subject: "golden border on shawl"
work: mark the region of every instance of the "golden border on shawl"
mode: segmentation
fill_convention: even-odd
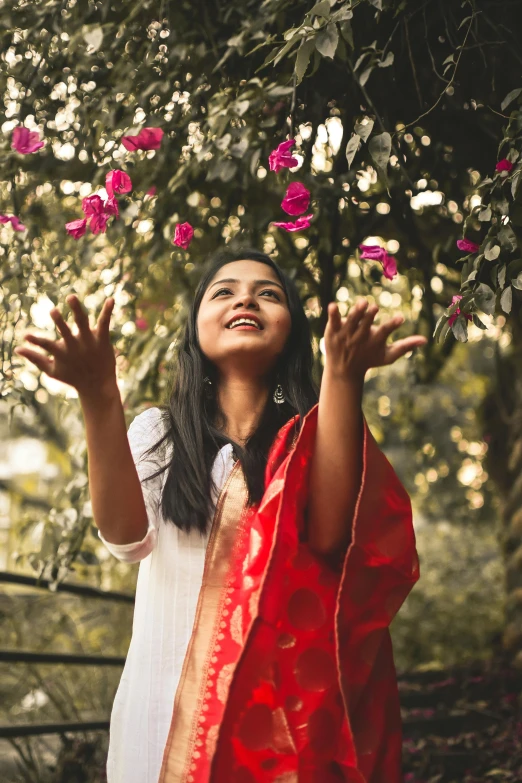
[[[194,624],[175,697],[172,719],[158,783],[184,783],[189,772],[197,737],[198,721],[203,705],[203,700],[213,649],[220,629],[219,625],[226,595],[227,577],[237,530],[247,498],[245,479],[238,460],[234,466],[218,499],[206,552],[202,583],[199,594]]]

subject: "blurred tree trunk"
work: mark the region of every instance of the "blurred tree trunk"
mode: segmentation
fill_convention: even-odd
[[[484,402],[482,412],[485,438],[489,445],[486,463],[487,471],[497,485],[499,492],[499,540],[504,558],[506,573],[506,608],[503,647],[509,658],[517,667],[522,669],[522,326],[520,316],[511,320],[511,343],[505,350],[496,345],[496,376],[493,389]]]

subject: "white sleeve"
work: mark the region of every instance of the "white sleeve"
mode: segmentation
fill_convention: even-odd
[[[163,464],[161,455],[165,455],[165,448],[163,444],[158,451],[149,456],[144,454],[149,448],[157,442],[166,430],[162,424],[160,408],[154,407],[145,410],[133,419],[129,427],[127,434],[131,451],[140,480],[148,518],[148,530],[142,540],[128,544],[115,544],[108,542],[98,529],[98,536],[110,552],[118,559],[124,562],[133,563],[139,562],[150,554],[156,545],[160,518],[160,510],[163,473],[151,480],[145,482],[143,479],[155,473]]]

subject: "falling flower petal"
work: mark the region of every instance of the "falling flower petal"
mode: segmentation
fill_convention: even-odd
[[[8,216],[0,215],[0,223],[6,224],[6,223],[10,222],[12,226],[14,231],[22,231],[26,230],[26,226],[19,220],[19,218],[13,215]]]
[[[187,222],[176,225],[174,239],[171,241],[176,245],[181,247],[186,250],[189,246],[194,234],[194,230],[192,226]]]
[[[144,150],[153,150],[161,148],[160,147],[164,131],[160,128],[154,127],[145,127],[136,136],[126,136],[122,137],[121,142],[128,151],[134,151],[139,149]]]
[[[287,231],[292,232],[299,231],[306,228],[310,227],[310,221],[313,217],[313,213],[305,216],[300,217],[294,222],[273,222],[274,226],[285,229]]]
[[[513,168],[513,163],[508,160],[509,159],[504,158],[499,161],[496,166],[496,171],[499,172],[510,172]]]
[[[136,328],[140,330],[146,330],[148,327],[148,323],[146,319],[141,318],[137,318],[135,322]]]
[[[100,214],[93,214],[90,220],[89,225],[91,230],[93,234],[105,233],[108,219],[110,214],[103,212]]]
[[[155,196],[157,190],[156,186],[151,186],[147,191],[145,195],[151,197]]]
[[[39,131],[31,131],[27,128],[20,126],[14,128],[11,147],[22,154],[29,154],[35,152],[39,149],[44,146],[44,142],[40,140]]]
[[[106,189],[109,196],[112,196],[116,193],[127,193],[132,191],[132,183],[128,174],[120,170],[112,170],[106,174]]]
[[[86,229],[87,225],[87,219],[78,219],[70,222],[65,225],[67,231],[74,239],[78,239],[85,234]]]
[[[277,148],[270,153],[269,158],[269,166],[271,171],[277,172],[282,168],[288,168],[298,166],[299,160],[291,156],[290,149],[295,143],[295,139],[290,139],[279,144]]]
[[[379,260],[383,265],[383,273],[386,278],[393,279],[397,273],[397,267],[395,258],[387,253],[383,247],[376,245],[367,245],[361,244],[359,247],[361,258],[369,260]]]
[[[118,203],[115,196],[113,194],[105,201],[104,206],[104,210],[107,215],[113,215],[117,218],[119,218],[119,208]]]
[[[281,204],[284,211],[291,215],[300,215],[308,209],[310,200],[310,192],[301,182],[292,182],[288,187],[284,198]]]
[[[456,242],[458,249],[465,252],[470,253],[476,253],[479,249],[479,244],[476,243],[468,239],[461,239]]]
[[[461,313],[460,308],[457,307],[455,313],[450,316],[448,320],[449,325],[452,326],[454,322]],[[450,306],[462,299],[462,295],[456,295],[452,297],[451,305]],[[468,321],[473,321],[472,316],[468,313],[463,313]]]
[[[104,205],[102,200],[99,195],[91,195],[83,198],[82,203],[82,209],[85,215],[88,217],[95,215],[102,214],[104,210]]]

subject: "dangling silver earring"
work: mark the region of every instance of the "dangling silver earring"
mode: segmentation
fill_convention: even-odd
[[[278,383],[275,390],[273,395],[273,399],[276,404],[281,404],[285,402],[284,392],[280,383]]]
[[[205,376],[203,380],[205,397],[209,398],[213,397],[212,396],[212,383],[209,377]]]

